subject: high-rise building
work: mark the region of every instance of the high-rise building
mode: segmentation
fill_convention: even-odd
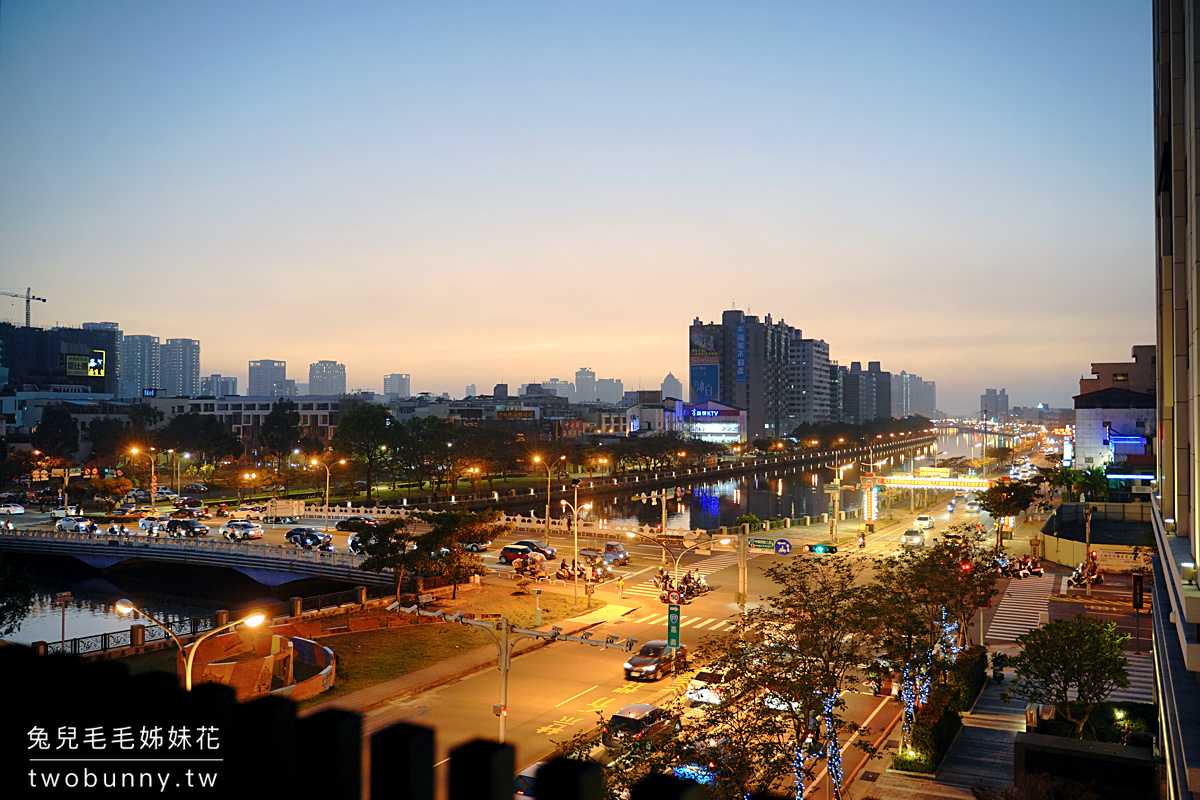
[[[555,378],[552,378],[542,382],[542,385],[547,394],[552,394],[559,397],[574,399],[575,395],[575,388],[572,383]]]
[[[286,362],[267,359],[249,361],[247,395],[252,396],[281,396],[276,390],[276,386],[283,387],[286,380]]]
[[[213,397],[218,399],[237,394],[237,378],[215,374],[200,378],[200,396]]]
[[[877,415],[876,386],[875,375],[869,371],[862,370],[860,362],[851,362],[849,369],[843,376],[843,423],[860,424],[874,420]]]
[[[299,393],[296,381],[292,379],[286,379],[284,380],[275,382],[272,386],[270,394],[276,397],[296,397]]]
[[[819,424],[831,421],[829,368],[830,364],[828,344],[823,340],[803,338],[801,331],[794,328],[789,348],[787,378],[787,405],[788,427],[793,428],[799,424]]]
[[[597,381],[595,373],[591,368],[585,367],[580,367],[575,374],[575,390],[577,402],[591,402],[598,399],[597,386]]]
[[[829,374],[830,422],[845,422],[844,410],[845,402],[844,390],[848,368],[839,365],[836,360],[831,360]]]
[[[913,406],[913,413],[932,420],[937,414],[936,382],[921,380],[919,391],[914,393]]]
[[[884,419],[893,417],[892,406],[892,392],[891,388],[892,374],[881,369],[880,362],[868,362],[868,371],[873,377],[875,385],[874,391],[875,397],[875,418]]]
[[[668,373],[661,384],[661,393],[664,398],[671,398],[679,400],[684,400],[682,383],[671,373]]]
[[[782,321],[775,323],[769,314],[762,321],[739,310],[723,311],[721,324],[703,324],[697,316],[690,329],[690,401],[696,405],[712,399],[729,406],[746,410],[749,437],[777,437],[787,433],[788,355],[793,328]]]
[[[492,395],[494,400],[507,400],[508,396],[508,385],[504,383],[495,384]]]
[[[623,383],[621,379],[613,378],[601,378],[596,381],[597,400],[604,403],[617,404],[621,402],[624,394]]]
[[[465,397],[469,398],[477,396],[477,388],[475,384],[470,384],[465,387]]]
[[[161,349],[160,364],[162,385],[160,393],[170,397],[193,397],[200,394],[200,341],[180,338],[168,339]]]
[[[1004,387],[998,390],[989,388],[985,390],[985,394],[980,396],[980,410],[987,418],[1002,421],[1007,421],[1009,409],[1009,400]]]
[[[0,385],[33,386],[42,391],[86,392],[117,394],[118,380],[107,366],[115,359],[115,331],[108,329],[88,329],[59,327],[48,329],[0,323]]]
[[[923,380],[920,376],[911,374],[903,370],[899,373],[893,373],[891,377],[892,416],[901,418],[917,415],[932,419],[936,411],[936,396],[935,383]]]
[[[309,372],[308,393],[316,395],[341,395],[346,393],[346,369],[344,364],[330,360],[322,360],[310,365]]]
[[[124,398],[135,398],[159,391],[162,387],[161,376],[161,346],[158,337],[147,335],[123,335],[121,356],[122,372],[120,383],[120,396]]]
[[[389,399],[407,398],[412,396],[411,391],[411,374],[394,373],[393,374],[385,375],[383,380],[384,386],[383,394]]]
[[[107,366],[108,371],[118,380],[118,388],[121,374],[120,369],[120,353],[123,342],[123,333],[118,322],[85,322],[80,326],[85,330],[106,330],[114,332],[115,336],[115,349],[111,357],[111,361]]]

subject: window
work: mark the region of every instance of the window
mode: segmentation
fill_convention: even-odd
[[[1121,381],[1128,381],[1128,373],[1114,373],[1112,378],[1114,382]]]

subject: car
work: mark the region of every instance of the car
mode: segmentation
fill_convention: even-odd
[[[201,492],[205,493],[209,491],[207,487],[203,484],[197,483],[191,483],[182,487],[184,491],[196,493]]]
[[[0,505],[0,514],[9,515],[21,515],[25,513],[25,508],[19,504],[11,503]]]
[[[536,773],[545,762],[540,761],[521,770],[514,778],[514,797],[521,797],[536,798]]]
[[[185,496],[180,496],[172,500],[172,503],[178,508],[185,508],[183,507],[194,508],[200,507],[203,505],[203,501],[197,498],[193,498]]]
[[[77,517],[67,516],[57,520],[55,524],[55,530],[65,532],[79,532],[88,533],[95,532],[97,527],[95,523],[85,517]]]
[[[230,541],[244,541],[252,539],[261,539],[263,535],[263,529],[261,525],[245,519],[235,520],[231,519],[219,528],[218,532],[221,536]]]
[[[159,499],[174,500],[178,495],[170,489],[159,487],[155,495],[155,499]]]
[[[156,515],[158,511],[155,507],[147,505],[142,505],[131,509],[128,513],[128,515],[137,516]]]
[[[701,704],[714,705],[720,704],[723,686],[727,680],[724,673],[708,670],[700,670],[691,680],[687,687],[685,695],[687,702],[691,705]]]
[[[919,529],[928,530],[933,529],[935,524],[933,516],[929,515],[921,515],[916,517],[915,523],[915,527]]]
[[[900,544],[907,547],[924,547],[926,544],[926,535],[925,531],[917,528],[909,528],[901,535]]]
[[[145,531],[153,533],[166,528],[167,524],[171,521],[167,516],[161,516],[149,515],[141,518],[138,523],[140,528]]]
[[[504,564],[510,564],[516,559],[526,559],[533,551],[529,547],[518,544],[510,544],[503,547],[498,557],[499,563]]]
[[[623,739],[657,738],[672,726],[674,720],[666,709],[646,703],[634,703],[625,706],[615,713],[602,727],[602,742],[608,748]]]
[[[976,513],[980,512],[981,508],[979,503],[975,501],[970,501],[965,506],[965,510],[970,513]]]
[[[548,560],[552,560],[556,558],[557,554],[557,549],[539,540],[521,540],[513,543],[517,545],[522,545],[533,551],[541,553]]]
[[[369,526],[373,527],[379,525],[378,520],[372,517],[362,516],[352,516],[338,521],[335,527],[340,531],[353,531],[362,526]]]
[[[166,525],[166,529],[169,534],[176,536],[186,536],[190,537],[207,536],[210,530],[208,526],[195,519],[170,519]]]
[[[627,566],[630,560],[630,555],[621,542],[613,540],[605,541],[604,548],[604,552],[608,561],[612,564],[619,566]]]
[[[172,518],[187,519],[211,519],[213,515],[210,511],[202,508],[194,508],[184,507],[172,512],[169,516]]]
[[[332,536],[314,527],[297,527],[286,532],[285,539],[298,547],[305,549],[313,549],[329,544],[331,549]]]
[[[50,513],[50,518],[63,518],[80,515],[80,512],[78,506],[67,506],[53,509]]]
[[[686,664],[686,646],[682,644],[673,649],[665,640],[653,640],[643,644],[638,653],[627,660],[624,665],[625,679],[630,680],[643,679],[658,680],[668,673],[682,669]]]
[[[481,542],[463,542],[459,544],[463,549],[469,552],[479,553],[488,550],[493,542],[489,540]]]
[[[229,519],[261,519],[262,515],[262,509],[257,506],[241,506],[229,513]]]

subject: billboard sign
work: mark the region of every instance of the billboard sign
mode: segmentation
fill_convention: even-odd
[[[64,354],[64,363],[66,375],[71,376],[86,377],[89,373],[88,365],[89,363],[89,356],[80,354]]]
[[[735,374],[735,378],[738,383],[746,382],[746,326],[744,322],[742,323],[737,323],[735,327],[735,352],[734,356]]]
[[[87,373],[89,377],[105,377],[105,368],[106,356],[105,351],[99,350],[94,350],[91,356],[88,360]]]
[[[714,365],[719,364],[719,353],[717,347],[717,342],[720,335],[721,327],[716,325],[691,325],[690,330],[690,358],[689,362],[691,365],[706,364]]]
[[[720,366],[716,363],[706,364],[699,364],[693,363],[690,367],[690,395],[692,404],[699,405],[717,398],[719,391]]]
[[[535,419],[535,410],[501,410],[497,412],[497,418],[501,420],[527,420],[531,421]]]

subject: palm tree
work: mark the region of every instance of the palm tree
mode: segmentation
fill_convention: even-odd
[[[1107,500],[1109,488],[1106,470],[1102,467],[1093,467],[1085,470],[1081,473],[1076,484],[1076,489],[1092,501],[1101,502]]]
[[[1081,471],[1066,467],[1060,466],[1049,474],[1048,478],[1051,485],[1062,489],[1069,499],[1073,499],[1083,475]]]

